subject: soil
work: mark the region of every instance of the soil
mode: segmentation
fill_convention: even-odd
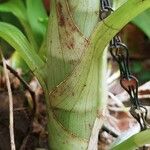
[[[14,111],[14,125],[15,139],[16,149],[19,150],[33,150],[36,148],[46,148],[47,150],[47,134],[45,129],[46,127],[46,117],[44,101],[42,93],[38,92],[38,96],[36,96],[37,107],[36,108],[37,112],[34,112],[29,104],[29,99],[31,100],[27,93],[26,89],[25,91],[21,86],[14,87],[15,83],[13,78],[13,82],[11,86],[12,88],[13,99]],[[1,76],[0,79],[1,79],[0,90],[0,150],[10,150],[10,145],[9,124],[9,106],[8,104],[9,102],[7,89],[5,85],[5,81],[1,81],[5,78]]]

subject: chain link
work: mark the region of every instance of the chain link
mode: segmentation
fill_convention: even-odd
[[[129,66],[129,51],[127,46],[124,43],[123,44],[119,35],[116,35],[111,41],[109,45],[109,50],[112,56],[117,63],[118,63],[120,71],[120,83],[124,90],[129,94],[130,98],[131,106],[130,110],[130,114],[136,119],[140,126],[141,131],[142,131],[148,128],[149,126],[146,120],[147,120],[147,108],[140,104],[140,102],[138,98],[138,80],[130,73]],[[113,11],[109,0],[100,0],[100,7],[101,5],[100,12],[100,19],[102,20],[109,16]]]

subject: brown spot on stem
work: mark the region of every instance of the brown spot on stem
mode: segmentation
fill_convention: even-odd
[[[57,5],[57,11],[59,18],[59,25],[61,26],[65,26],[65,19],[63,15],[62,6],[60,2],[58,2]]]
[[[68,42],[67,44],[66,42],[67,47],[69,48],[67,49],[74,49],[75,45],[75,42],[73,36]]]

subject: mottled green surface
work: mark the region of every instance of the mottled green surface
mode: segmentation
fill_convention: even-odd
[[[104,21],[97,24],[98,18],[89,11],[97,12],[98,6],[91,6],[90,0],[78,0],[78,4],[86,4],[83,8],[77,5],[74,1],[64,0],[51,0],[51,11],[49,21],[49,26],[45,46],[47,50],[46,61],[46,69],[43,62],[27,39],[16,27],[4,23],[0,23],[0,36],[3,38],[19,52],[28,65],[34,72],[44,90],[46,99],[48,118],[49,144],[51,150],[86,150],[84,149],[95,150],[97,147],[97,142],[98,132],[103,122],[103,110],[105,109],[107,97],[106,82],[106,52],[105,48],[109,42],[117,32],[138,14],[150,7],[150,1],[148,0],[140,1],[142,0],[129,0],[125,3]],[[93,0],[93,4],[98,4],[98,0]],[[91,20],[89,20],[85,17],[89,15]],[[73,12],[73,7],[76,7]],[[85,9],[87,5],[88,9]]]
[[[53,120],[49,126],[49,132],[53,132],[50,135],[50,143],[51,149],[87,149],[93,147],[95,149],[96,142],[91,146],[91,141],[97,139],[97,133],[95,136],[91,136],[96,119],[99,118],[100,125],[103,122],[102,111],[105,107],[106,101],[106,81],[105,77],[106,69],[106,54],[104,51],[104,49],[114,35],[129,21],[139,13],[150,6],[150,2],[147,1],[141,2],[135,0],[131,0],[126,3],[109,17],[105,21],[105,23],[101,22],[90,37],[86,50],[79,59],[79,64],[75,65],[73,72],[50,93],[50,108],[51,106],[50,120]],[[57,66],[61,69],[54,67],[55,71],[51,72],[55,80],[49,78],[49,83],[53,80],[53,86],[61,81],[62,75],[64,79],[70,69],[70,65],[68,66],[69,58],[74,58],[72,59],[78,58],[74,53],[70,53],[69,49],[65,48],[65,43],[60,44],[60,40],[68,41],[64,34],[68,28],[63,32],[65,27],[67,26],[67,22],[61,22],[66,17],[65,13],[65,9],[60,11],[64,11],[60,17],[56,10],[60,7],[57,2],[61,3],[62,8],[65,8],[67,1],[53,1],[53,7],[50,18],[53,21],[50,21],[50,30],[49,35],[54,30],[56,36],[50,35],[49,56],[55,58],[56,63],[50,59],[52,61],[48,64],[48,68],[52,65]],[[76,35],[77,30],[75,28],[71,35],[78,37],[75,41],[79,40],[79,34]],[[62,69],[66,67],[66,72]],[[68,50],[69,55],[66,55]],[[49,87],[50,92],[52,87]],[[62,51],[64,47],[65,52]],[[52,27],[57,29],[53,29],[52,31]],[[62,32],[64,36],[61,36]],[[53,40],[55,41],[53,44]]]

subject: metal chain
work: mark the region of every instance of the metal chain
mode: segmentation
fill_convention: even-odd
[[[112,56],[117,63],[118,63],[120,71],[120,83],[124,90],[126,90],[130,97],[131,106],[130,111],[131,115],[136,119],[140,126],[141,131],[142,131],[148,128],[149,126],[146,120],[147,120],[147,108],[140,104],[140,102],[138,98],[138,81],[131,73],[129,69],[129,51],[127,46],[124,43],[123,44],[119,35],[116,35],[111,41],[109,46],[109,50]],[[109,0],[100,0],[100,14],[99,16],[101,20],[102,20],[109,16],[113,11]]]

